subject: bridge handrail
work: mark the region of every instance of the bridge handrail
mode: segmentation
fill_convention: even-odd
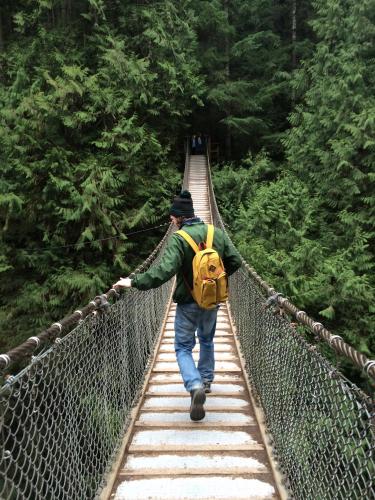
[[[0,371],[7,369],[14,363],[25,359],[33,355],[33,353],[43,345],[57,340],[63,331],[77,324],[91,314],[103,313],[109,305],[108,299],[114,298],[118,297],[119,290],[115,288],[110,288],[107,292],[97,296],[85,306],[78,309],[56,322],[36,336],[32,336],[22,343],[3,354],[0,354]],[[173,229],[171,223],[165,234],[153,251],[129,276],[134,277],[135,275],[144,271],[153,263]]]
[[[241,255],[243,265],[248,272],[256,281],[269,297],[269,304],[276,305],[281,309],[289,313],[300,323],[309,328],[309,330],[325,342],[339,354],[345,357],[351,361],[367,375],[375,381],[375,360],[370,359],[358,351],[342,339],[342,337],[336,334],[332,334],[321,322],[317,322],[309,316],[306,312],[301,310],[297,307],[280,293],[279,293],[264,280],[257,273],[246,261]],[[222,230],[227,234],[229,239],[231,240],[217,205],[213,187],[209,155],[207,152],[209,184],[209,188],[211,211],[216,218]]]

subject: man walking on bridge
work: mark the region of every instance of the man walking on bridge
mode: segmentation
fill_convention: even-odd
[[[214,345],[213,340],[215,334],[218,306],[211,309],[204,309],[197,304],[193,298],[191,291],[193,287],[193,272],[192,263],[195,253],[186,240],[179,234],[175,233],[171,237],[160,262],[144,273],[136,275],[133,279],[127,278],[122,278],[112,286],[125,287],[134,287],[140,290],[146,290],[160,286],[177,274],[177,280],[173,298],[177,304],[175,322],[175,347],[176,357],[186,390],[190,392],[191,396],[190,418],[195,421],[203,420],[205,414],[204,405],[206,397],[205,393],[211,391],[210,386],[214,377]],[[207,241],[208,226],[199,218],[195,216],[191,195],[188,191],[184,191],[179,195],[175,197],[170,210],[171,221],[191,237],[198,246]],[[241,258],[224,232],[215,227],[212,248],[217,251],[223,262],[226,274],[229,276],[241,266]],[[192,351],[196,343],[195,332],[200,342],[200,351],[198,365],[196,366],[192,355]]]

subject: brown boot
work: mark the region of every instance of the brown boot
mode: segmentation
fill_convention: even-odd
[[[205,402],[206,398],[205,391],[203,388],[197,388],[190,392],[191,396],[190,417],[192,421],[198,421],[202,420],[205,416],[205,411],[203,406]]]

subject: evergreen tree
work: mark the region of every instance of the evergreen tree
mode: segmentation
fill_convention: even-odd
[[[195,49],[194,18],[184,2],[166,0],[153,5],[142,5],[132,2],[82,0],[74,3],[64,0],[50,2],[19,3],[14,18],[15,31],[9,32],[1,60],[3,79],[0,85],[0,157],[3,173],[0,188],[1,247],[2,253],[0,264],[2,299],[0,309],[1,336],[0,350],[3,351],[103,290],[121,273],[127,273],[150,252],[161,236],[160,232],[149,238],[127,239],[126,234],[134,229],[153,225],[166,215],[171,196],[180,182],[176,167],[176,145],[193,101],[198,101],[202,86],[194,63]]]
[[[290,84],[290,76],[294,63],[308,49],[307,38],[306,19],[309,2],[301,1],[294,13],[292,2],[264,0],[236,0],[229,2],[216,0],[215,2],[198,2],[196,9],[199,20],[198,29],[202,67],[208,87],[206,101],[210,111],[210,119],[216,126],[220,123],[225,140],[227,160],[233,157],[238,159],[250,150],[254,153],[265,147],[276,157],[282,156],[281,135],[287,127],[287,117],[291,109],[292,100],[292,90]],[[295,23],[294,40],[292,35],[293,21],[293,11]]]
[[[374,99],[373,95],[374,77],[373,39],[375,31],[373,1],[367,0],[359,4],[354,1],[333,0],[327,1],[314,1],[315,16],[312,24],[317,41],[313,55],[307,58],[296,72],[293,82],[297,104],[291,116],[291,129],[284,140],[288,161],[284,164],[275,164],[266,157],[250,158],[242,162],[243,168],[235,172],[227,168],[218,173],[216,181],[217,192],[223,201],[235,240],[244,255],[259,273],[301,308],[317,318],[322,318],[327,326],[369,357],[373,357],[375,352],[374,321],[374,193]],[[231,203],[238,208],[234,211]]]
[[[292,115],[291,120],[293,127],[286,141],[289,162],[296,176],[302,180],[309,190],[309,197],[315,201],[316,213],[312,235],[321,245],[323,257],[322,262],[327,264],[325,276],[326,289],[330,291],[325,301],[322,314],[331,319],[335,318],[337,326],[343,329],[348,339],[357,343],[368,354],[375,351],[375,338],[369,337],[374,325],[371,311],[374,298],[374,281],[373,277],[374,261],[374,164],[375,102],[373,94],[374,80],[374,55],[373,40],[375,32],[374,1],[368,0],[358,3],[354,1],[332,0],[325,2],[319,0],[314,3],[317,14],[313,24],[318,40],[313,57],[305,63],[296,78],[296,88],[307,87],[303,102]],[[339,15],[340,23],[335,22]]]

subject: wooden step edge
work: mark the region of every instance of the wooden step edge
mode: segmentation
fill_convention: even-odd
[[[220,337],[224,337],[228,336],[232,337],[233,335],[233,333],[230,328],[226,328],[226,324],[225,327],[218,328],[218,332],[216,333],[215,334],[214,339]],[[170,327],[164,328],[164,332],[166,333],[170,333],[175,331],[174,325],[173,324],[173,328],[172,325]]]
[[[149,391],[147,392],[146,392],[145,396],[158,397],[189,397],[190,399],[190,393],[186,392],[155,392]],[[235,392],[220,393],[216,392],[212,392],[207,394],[206,405],[208,402],[209,398],[214,397],[241,397],[246,395],[247,391]]]
[[[223,338],[227,339],[227,338],[231,339],[235,337],[234,336],[232,332],[228,331],[221,331],[224,333],[221,333],[221,332],[216,335],[215,334],[214,341],[218,338],[224,339]],[[163,337],[164,338],[169,338],[174,337],[175,332],[174,329],[167,329],[169,330],[164,330]]]
[[[221,331],[233,333],[231,331],[230,324],[226,321],[218,321],[217,331]],[[171,319],[167,324],[165,328],[163,329],[166,331],[173,331],[174,329],[174,319]]]
[[[218,325],[222,325],[229,329],[231,329],[231,325],[229,320],[229,316],[225,315],[225,316],[218,317],[216,322],[217,324]],[[171,320],[168,319],[169,317],[168,315],[167,319],[166,326],[167,330],[169,328],[167,327],[174,326],[174,322],[171,318]],[[222,329],[218,326],[217,326],[217,329]],[[176,314],[177,313],[172,314],[175,316]],[[172,315],[170,312],[169,314],[172,316]]]
[[[229,316],[225,315],[217,318],[217,325],[225,325],[229,330],[231,327],[231,325],[229,320]],[[174,325],[174,322],[170,320],[169,321],[167,316],[166,328],[167,327],[168,329],[168,326]],[[220,329],[219,327],[216,328]]]
[[[119,471],[119,478],[124,479],[130,476],[188,476],[192,475],[196,476],[217,475],[227,475],[231,476],[240,475],[258,475],[270,474],[270,471],[265,467],[261,469],[251,468],[234,468],[204,468],[198,469],[170,469],[123,469]]]
[[[216,361],[218,356],[223,356],[228,360],[229,358],[234,359],[238,359],[237,354],[233,348],[224,344],[216,344],[215,346],[222,345],[226,348],[223,350],[217,350],[215,349],[214,353]],[[167,354],[169,358],[176,358],[174,347],[170,344],[165,347],[161,345],[157,353],[157,357],[161,356],[165,358]],[[199,350],[193,350],[193,356],[199,356],[200,352]]]
[[[150,384],[153,385],[166,385],[180,383],[182,384],[182,379],[170,379],[166,378],[164,379],[154,380],[150,380]],[[236,378],[232,377],[234,378],[229,378],[226,380],[215,381],[212,383],[217,384],[234,384],[232,383],[244,384],[244,379],[242,378]],[[247,392],[245,389],[245,393]]]
[[[218,341],[216,338],[216,341],[215,345],[226,345],[235,350],[235,346],[234,339],[232,338],[227,337],[223,336]],[[174,337],[171,336],[167,337],[163,337],[163,341],[161,342],[161,346],[168,346],[173,348],[175,340],[174,341]],[[199,347],[199,343],[198,345],[197,343],[196,348],[197,350]],[[199,352],[200,351],[196,350],[195,352]]]
[[[215,361],[216,363],[225,362],[229,362],[236,363],[238,362],[238,358],[237,356],[225,357],[216,355],[219,353],[215,353]],[[174,355],[172,360],[171,357],[166,358],[164,357],[160,357],[160,353],[156,353],[156,363],[174,363],[176,362],[176,358]],[[199,357],[198,352],[193,358],[194,361],[197,362],[199,361]]]
[[[145,422],[137,421],[134,425],[138,428],[144,428],[142,427],[152,428],[156,427],[161,428],[179,429],[181,428],[192,429],[203,428],[207,429],[208,428],[212,429],[221,428],[236,428],[257,427],[257,423],[255,421],[250,423],[236,423],[232,422],[230,423],[220,422],[214,423],[201,421],[199,422],[174,422],[176,423],[168,422]]]
[[[219,340],[219,342],[223,343],[224,342],[229,342],[233,343],[234,337],[233,333],[229,333],[225,332],[222,336],[219,331],[219,333],[215,334],[214,338],[214,342]],[[174,330],[169,330],[168,332],[164,331],[163,335],[163,339],[164,341],[166,337],[169,341],[175,337],[169,334],[175,333],[174,332]],[[166,336],[167,332],[169,335],[167,336]]]
[[[233,333],[228,323],[223,321],[219,321],[220,326],[217,326],[216,332],[214,338],[215,338],[220,335],[221,332],[228,334],[233,335]],[[167,332],[174,331],[175,329],[174,321],[172,320],[170,321],[169,321],[164,329]]]
[[[240,367],[240,364],[238,356],[236,356],[231,359],[220,359],[219,360],[217,356],[215,356],[215,363],[228,363],[226,362],[237,363]],[[155,363],[171,363],[169,364],[177,363],[176,357],[174,357],[174,359],[159,359],[159,355],[157,351],[155,354]],[[196,355],[192,357],[198,358],[200,357]],[[194,360],[198,362],[198,359]],[[215,373],[216,371],[216,365],[215,367]],[[233,370],[228,370],[231,371]]]
[[[214,350],[215,360],[221,360],[217,358],[223,357],[222,361],[223,360],[234,359],[238,359],[238,355],[235,351],[234,345],[227,345],[224,343],[220,343],[222,344],[217,343]],[[160,357],[162,355],[163,358],[171,359],[175,359],[175,349],[173,344],[166,345],[168,346],[161,345],[157,353],[157,357]],[[200,350],[198,342],[192,352],[193,356],[198,357],[200,356]],[[222,349],[215,349],[219,345],[224,346]]]
[[[214,337],[214,341],[218,338],[233,338],[234,336],[232,331],[224,329],[220,329]],[[175,330],[174,328],[170,328],[168,329],[164,329],[163,336],[166,337],[170,337],[175,335]],[[197,340],[198,342],[198,337]]]
[[[231,351],[227,346],[225,350],[215,350],[214,355],[216,361],[227,361],[238,360],[237,353],[233,350]],[[172,360],[176,361],[176,355],[174,350],[168,349],[164,349],[161,346],[156,354],[156,358],[160,358],[160,361],[165,361]],[[200,351],[193,351],[193,358],[198,358],[194,360],[196,361],[199,359]]]
[[[243,412],[248,412],[251,407],[250,403],[246,402],[246,405],[235,407],[224,407],[226,406],[218,407],[211,407],[207,401],[204,406],[206,412],[210,411],[215,412],[230,412],[230,413],[242,411]],[[152,406],[154,407],[147,407],[143,406],[140,411],[147,412],[166,412],[170,413],[177,412],[189,412],[188,406],[184,407],[180,406],[162,407]]]
[[[224,323],[228,323],[229,321],[229,317],[227,313],[221,313],[221,315],[217,317],[217,322]],[[176,316],[176,312],[174,311],[168,313],[167,321],[168,325],[174,322]]]
[[[221,339],[233,339],[234,335],[230,330],[226,330],[222,329],[215,333],[214,340],[213,338],[214,341],[220,338]],[[175,333],[174,327],[170,329],[166,330],[164,330],[163,335]]]
[[[215,359],[216,364],[215,365],[215,374],[216,373],[225,371],[226,372],[233,372],[242,371],[240,367],[240,363],[238,359],[238,357],[236,360],[226,359],[218,359],[220,360]],[[173,368],[173,365],[176,365],[177,369],[178,367],[176,359],[166,359],[156,360],[155,358],[155,366],[157,362],[157,364],[161,364],[162,363],[167,365],[167,369]],[[234,367],[236,368],[222,368],[216,367],[216,365],[220,363],[232,363],[237,366]],[[199,360],[194,360],[197,361]]]
[[[182,445],[136,445],[130,444],[129,449],[129,453],[138,452],[151,452],[155,453],[160,452],[162,453],[166,451],[184,451],[184,452],[191,451],[212,451],[216,452],[225,451],[264,451],[264,446],[260,444],[255,443],[253,444],[242,444],[230,445],[232,444],[224,445],[219,444],[217,445],[191,445],[183,444],[183,450],[181,450]]]
[[[152,373],[180,373],[179,369],[177,367],[175,368],[171,367],[165,368],[159,368],[155,367],[154,369],[153,367]],[[215,368],[215,373],[240,373],[242,372],[241,368],[235,369],[236,368],[231,368],[230,370],[223,368]]]
[[[167,364],[166,368],[161,369],[156,367],[156,363],[154,369],[153,367],[153,371],[163,372],[167,372],[180,373],[178,366],[176,361],[159,361],[158,364],[164,363],[162,364]],[[231,374],[236,373],[242,373],[242,371],[239,365],[239,361],[238,364],[232,361],[232,363],[237,366],[231,368],[223,367],[225,368],[216,367],[215,365],[215,373],[227,373]],[[227,362],[225,361],[220,361],[223,362]]]

